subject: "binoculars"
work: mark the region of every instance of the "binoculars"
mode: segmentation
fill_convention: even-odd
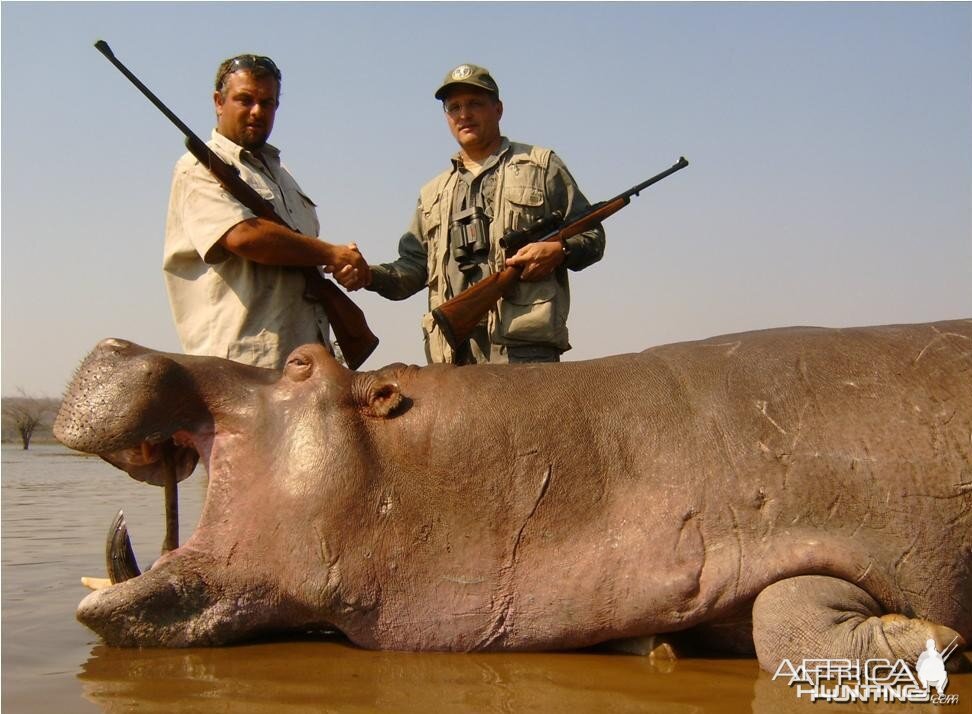
[[[489,226],[489,219],[481,207],[473,206],[456,213],[450,223],[449,230],[449,238],[453,257],[462,272],[470,271],[488,258],[489,248],[488,230]]]

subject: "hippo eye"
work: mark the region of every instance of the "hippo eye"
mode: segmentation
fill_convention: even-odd
[[[310,377],[313,371],[313,362],[308,356],[302,353],[294,353],[289,358],[284,368],[284,372],[287,377],[294,381],[302,381]]]

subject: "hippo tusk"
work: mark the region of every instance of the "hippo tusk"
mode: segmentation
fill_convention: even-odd
[[[106,556],[108,575],[112,584],[120,583],[141,575],[131,544],[123,511],[119,510],[110,527],[106,547]]]
[[[81,584],[86,587],[92,590],[99,590],[109,586],[112,584],[110,578],[99,578],[84,576],[81,579]]]
[[[109,530],[106,548],[106,559],[109,578],[111,584],[119,583],[141,575],[129,537],[124,513],[121,509],[113,520]],[[161,551],[163,555],[178,548],[179,542],[177,467],[175,456],[170,450],[164,449],[162,453],[165,502],[165,536]],[[141,449],[144,455],[150,448],[143,444]]]

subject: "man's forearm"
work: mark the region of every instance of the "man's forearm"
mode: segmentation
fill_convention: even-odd
[[[333,273],[339,282],[358,281],[368,282],[370,278],[369,267],[355,244],[336,245],[297,233],[275,222],[259,218],[252,218],[236,224],[220,239],[219,244],[229,251],[246,260],[261,264],[302,267],[325,266],[326,272]]]
[[[576,271],[581,270],[599,261],[603,255],[605,244],[605,234],[602,226],[571,237],[565,240],[566,256],[566,264],[569,269]]]
[[[419,211],[418,209],[409,229],[401,236],[398,247],[399,257],[394,262],[371,266],[370,278],[364,283],[368,290],[378,293],[387,299],[396,300],[406,299],[426,287],[428,278],[427,265],[427,246],[420,238]]]
[[[402,270],[394,264],[371,265],[371,280],[366,287],[367,290],[378,293],[384,298],[392,300],[404,300],[427,286],[427,279],[425,269]]]
[[[220,239],[220,243],[229,251],[247,260],[268,265],[309,266],[334,264],[336,256],[335,247],[325,242],[303,235],[275,222],[260,218],[254,218],[237,223]]]

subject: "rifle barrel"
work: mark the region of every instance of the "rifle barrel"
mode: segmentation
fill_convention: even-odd
[[[512,268],[507,268],[484,279],[432,310],[432,315],[446,340],[455,351],[467,339],[475,327],[503,295],[508,285],[518,278],[521,270]],[[630,203],[631,196],[689,165],[683,155],[674,165],[613,198],[593,205],[579,214],[561,220],[559,216],[551,216],[525,230],[512,231],[500,238],[500,245],[511,255],[528,242],[562,240],[582,232],[599,223]]]
[[[198,136],[185,124],[147,87],[119,60],[115,56],[109,45],[104,40],[98,40],[94,46],[100,52],[154,104],[171,122],[177,126],[186,137],[201,142]]]
[[[630,189],[621,195],[629,197],[632,195],[638,195],[640,191],[674,173],[688,166],[689,163],[683,155],[674,165]]]

